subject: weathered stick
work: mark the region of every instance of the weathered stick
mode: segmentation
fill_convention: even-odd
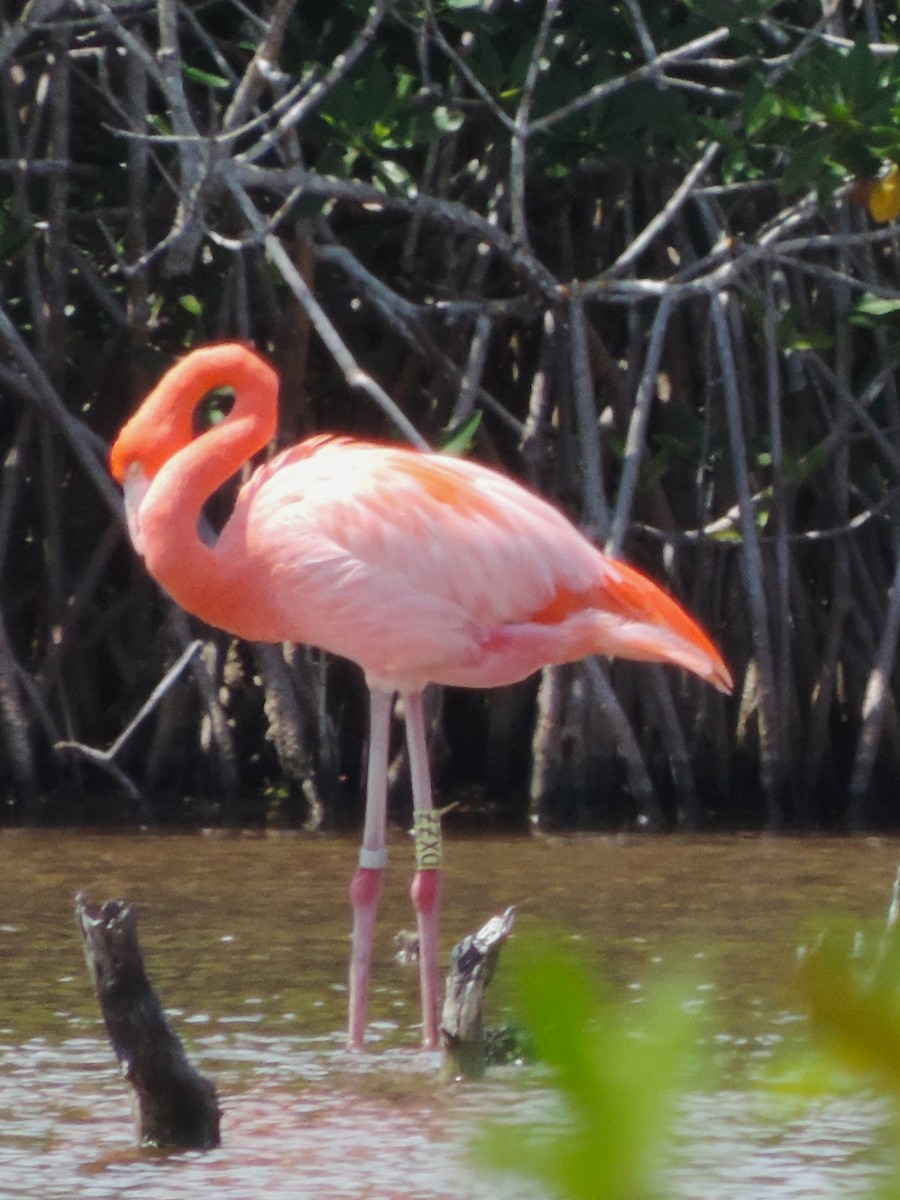
[[[173,685],[183,670],[203,644],[198,638],[189,643],[179,658],[153,690],[136,715],[108,749],[102,750],[74,741],[59,741],[54,744],[54,749],[76,753],[90,760],[109,773],[119,783],[130,799],[136,802],[140,799],[140,791],[127,774],[112,761],[136,729],[156,706]]]
[[[493,917],[475,935],[467,935],[452,949],[450,970],[446,981],[440,1031],[442,1050],[441,1074],[444,1079],[479,1078],[485,1071],[485,1045],[483,1015],[485,990],[493,977],[500,951],[514,924],[515,907],[510,906],[503,914]]]
[[[114,899],[98,908],[79,893],[75,902],[76,918],[83,938],[86,961],[95,984],[109,1038],[124,1075],[134,1091],[139,1144],[166,1149],[209,1149],[220,1144],[220,1114],[214,1084],[191,1066],[179,1038],[169,1029],[159,1000],[146,975],[138,938],[135,906]]]

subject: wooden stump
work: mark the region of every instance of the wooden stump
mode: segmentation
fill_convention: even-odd
[[[79,893],[75,903],[76,918],[82,935],[87,964],[95,985],[108,1035],[125,1077],[134,1092],[139,1143],[165,1149],[207,1149],[220,1145],[220,1115],[214,1083],[194,1070],[179,1039],[169,1027],[158,998],[147,977],[138,938],[135,906],[113,899],[98,909]]]
[[[446,981],[440,1031],[442,1051],[441,1075],[444,1079],[478,1078],[485,1072],[486,1048],[483,1017],[485,990],[493,977],[500,951],[514,924],[515,908],[510,906],[503,914],[493,917],[474,935],[468,935],[452,949],[450,970]]]

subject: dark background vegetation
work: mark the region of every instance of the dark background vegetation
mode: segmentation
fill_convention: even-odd
[[[708,625],[736,673],[736,695],[726,699],[680,672],[626,663],[585,662],[499,692],[445,692],[430,701],[439,795],[460,801],[455,819],[567,827],[896,827],[900,754],[895,661],[900,612],[900,402],[895,381],[900,321],[892,163],[900,163],[900,26],[894,3],[650,0],[204,0],[35,0],[0,4],[0,791],[3,822],[176,821],[339,824],[358,815],[366,717],[364,686],[356,669],[308,650],[239,645],[179,614],[150,581],[124,536],[118,495],[105,471],[105,445],[165,367],[186,348],[228,336],[254,340],[283,372],[282,442],[322,429],[403,437],[384,404],[389,394],[424,440],[493,462],[553,497],[596,539],[664,580]],[[87,751],[111,747],[194,635],[204,643],[113,757],[92,760]],[[407,803],[399,739],[395,812]]]

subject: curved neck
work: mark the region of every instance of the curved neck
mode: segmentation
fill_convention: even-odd
[[[174,524],[159,530],[160,537],[167,542],[175,542],[185,537],[189,528],[192,536],[199,536],[197,529],[204,505],[221,486],[234,476],[255,452],[265,445],[269,438],[260,436],[259,422],[254,415],[239,413],[237,402],[234,409],[220,423],[201,434],[164,464],[153,479],[143,507],[155,517],[163,513]]]
[[[142,417],[146,408],[148,420],[172,417],[182,432],[171,436],[169,445],[184,438],[184,427],[190,428],[194,409],[205,394],[221,386],[234,389],[235,403],[223,421],[175,449],[154,474],[137,513],[144,556],[150,573],[181,606],[210,623],[228,628],[229,599],[237,583],[235,568],[201,538],[199,528],[204,504],[242,465],[274,435],[277,418],[277,375],[262,359],[240,347],[212,347],[219,355],[198,351],[171,370],[141,408],[135,419]]]

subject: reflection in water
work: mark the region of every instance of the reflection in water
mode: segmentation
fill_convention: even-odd
[[[393,963],[393,933],[410,923],[411,846],[396,836],[373,977],[373,1054],[344,1053],[348,865],[356,854],[350,842],[317,837],[115,836],[6,832],[0,838],[0,1199],[208,1196],[236,1200],[254,1197],[372,1197],[432,1200],[505,1196],[531,1200],[526,1189],[475,1174],[465,1151],[470,1132],[491,1115],[522,1122],[537,1119],[549,1103],[535,1072],[513,1068],[493,1071],[484,1083],[463,1089],[436,1087],[437,1056],[416,1053],[416,978]],[[900,849],[889,841],[643,838],[495,839],[453,841],[448,847],[445,946],[511,903],[518,904],[518,932],[539,929],[578,938],[631,1003],[641,1003],[643,986],[670,966],[689,962],[697,984],[696,1003],[714,1016],[724,1092],[688,1103],[673,1188],[676,1195],[714,1200],[776,1200],[863,1195],[877,1161],[871,1147],[881,1111],[874,1100],[843,1099],[773,1126],[744,1088],[748,1071],[787,1039],[803,1036],[789,989],[795,942],[824,917],[846,916],[859,923],[882,919]],[[97,901],[127,897],[140,905],[142,942],[151,976],[199,1069],[215,1077],[224,1109],[223,1149],[206,1155],[148,1156],[134,1152],[127,1093],[107,1045],[83,962],[71,907],[78,889]],[[503,1019],[503,969],[494,988],[492,1020]]]

